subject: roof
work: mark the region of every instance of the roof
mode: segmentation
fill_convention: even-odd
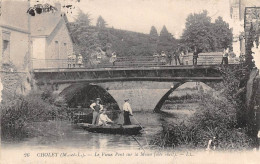
[[[71,32],[70,24],[66,15],[63,16],[65,17],[63,17],[67,28],[69,32],[70,36],[71,39],[73,43],[77,43],[74,41],[76,41],[73,35],[71,35],[72,31]]]
[[[31,35],[34,36],[49,36],[59,23],[61,19],[63,19],[60,14],[61,13],[42,13],[41,15],[37,14],[33,17],[31,17]]]

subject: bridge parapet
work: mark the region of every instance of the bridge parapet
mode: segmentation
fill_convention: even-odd
[[[219,68],[221,67],[212,65],[206,66],[175,66],[153,67],[127,68],[100,68],[96,69],[76,68],[70,69],[66,68],[66,69],[61,68],[45,69],[36,69],[33,71],[34,77],[39,86],[45,83],[53,84],[58,83],[75,83],[84,82],[88,83],[95,82],[100,82],[123,81],[170,81],[168,82],[177,81],[213,81],[218,80],[216,81],[222,80],[221,71],[220,73]]]
[[[99,58],[86,60],[88,59],[83,59],[81,64],[79,64],[77,60],[72,61],[68,61],[68,59],[33,59],[31,62],[33,66],[34,69],[58,68],[86,68],[90,69],[95,68],[118,68],[141,67],[152,67],[161,66],[159,67],[166,66],[176,66],[175,60],[173,56],[172,57],[166,56],[165,57],[159,56],[129,56],[125,57],[117,57],[114,63],[114,64],[110,62],[108,57],[105,61]],[[198,65],[220,65],[220,64],[222,60],[222,52],[215,52],[213,53],[201,53],[199,56],[198,61]],[[194,54],[190,53],[189,54],[181,56],[180,55],[180,59],[185,66],[191,66],[192,64],[193,55]],[[229,59],[229,63],[232,64],[238,64],[238,58],[233,57],[235,58],[230,57]]]

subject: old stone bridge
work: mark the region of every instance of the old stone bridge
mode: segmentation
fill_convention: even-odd
[[[68,91],[74,90],[76,91],[92,86],[99,86],[108,92],[115,100],[121,108],[125,98],[129,98],[133,109],[138,110],[154,110],[156,111],[160,109],[165,99],[177,88],[184,83],[192,81],[206,82],[218,82],[222,80],[221,72],[218,65],[201,65],[199,66],[165,66],[147,67],[125,68],[98,68],[94,69],[80,68],[60,68],[38,69],[34,69],[33,72],[34,78],[38,87],[41,88],[45,86],[52,87],[53,91],[61,95],[66,95]]]

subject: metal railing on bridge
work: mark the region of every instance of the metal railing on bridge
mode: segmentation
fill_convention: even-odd
[[[33,69],[56,68],[90,68],[88,69],[95,68],[118,68],[123,67],[121,68],[136,67],[151,67],[162,66],[160,67],[167,66],[180,66],[179,62],[177,62],[177,65],[174,57],[171,58],[167,56],[164,57],[160,56],[129,56],[125,57],[117,57],[114,63],[109,62],[109,58],[103,59],[99,59],[83,60],[82,63],[77,62],[77,60],[73,61],[69,61],[68,59],[32,59],[32,61]],[[199,54],[199,56],[197,60],[197,65],[216,65],[221,64],[222,58],[222,52],[217,52],[213,53],[203,53]],[[180,56],[180,60],[182,64],[183,65],[193,65],[193,55],[190,53],[181,57]],[[229,63],[232,64],[238,64],[239,62],[238,58],[229,58]]]

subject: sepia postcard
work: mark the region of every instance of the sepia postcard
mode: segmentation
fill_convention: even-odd
[[[255,0],[0,0],[0,93],[1,129],[0,164],[36,164],[121,163],[129,163],[210,164],[257,164],[260,160],[260,49],[259,45],[260,31],[260,0]]]

